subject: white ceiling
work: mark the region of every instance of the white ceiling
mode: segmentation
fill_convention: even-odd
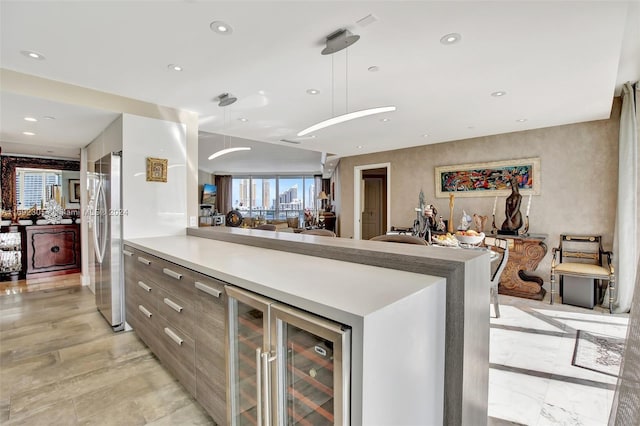
[[[294,138],[298,130],[342,112],[395,104],[398,111],[384,115],[391,121],[381,122],[382,116],[372,116],[315,132],[316,139],[303,140],[297,148],[345,156],[507,132],[608,118],[615,89],[623,82],[640,78],[640,8],[637,2],[551,2],[309,1],[188,1],[85,1],[1,1],[0,65],[4,68],[169,106],[199,112],[201,131],[290,146],[277,141]],[[2,143],[26,144],[30,140],[20,132],[22,111],[12,111],[21,100],[3,91],[1,117]],[[362,38],[348,50],[322,57],[325,36],[339,28],[347,28]],[[63,135],[48,136],[40,143],[84,146],[90,141],[73,126],[67,126]],[[226,120],[213,98],[227,90],[240,100],[226,109]],[[231,24],[234,34],[223,36],[212,32],[208,25],[216,19]],[[440,43],[441,36],[454,32],[462,34],[461,42],[447,46]],[[46,61],[32,60],[19,53],[29,49],[46,55]],[[364,27],[356,22],[371,13],[379,20]],[[179,64],[185,70],[176,73],[166,65]],[[213,166],[200,158],[201,168],[211,170]],[[499,98],[489,95],[498,90],[508,94]],[[317,96],[305,93],[310,88],[321,90]],[[379,66],[379,72],[368,72],[370,66]],[[100,120],[88,111],[98,128]],[[232,154],[242,164],[242,154]]]

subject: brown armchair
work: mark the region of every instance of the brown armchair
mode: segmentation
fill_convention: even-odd
[[[551,305],[554,302],[556,275],[560,276],[561,286],[563,276],[590,278],[595,280],[608,281],[609,285],[609,309],[612,314],[615,295],[615,277],[612,252],[603,250],[601,242],[601,236],[578,236],[563,234],[560,238],[559,247],[553,248],[550,282],[551,290]],[[606,264],[602,263],[606,258]]]

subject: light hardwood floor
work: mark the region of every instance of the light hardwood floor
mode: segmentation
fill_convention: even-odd
[[[133,332],[114,333],[96,309],[93,292],[74,283],[70,276],[66,285],[40,283],[40,292],[19,291],[16,285],[0,287],[0,425],[43,425],[192,425],[215,424],[203,410],[170,375]]]

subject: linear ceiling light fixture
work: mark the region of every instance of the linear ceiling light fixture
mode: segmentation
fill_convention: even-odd
[[[251,147],[239,147],[231,148],[231,143],[230,136],[229,139],[229,146],[230,147],[226,148],[226,137],[223,133],[223,149],[214,153],[208,157],[208,160],[212,160],[221,156],[231,153],[241,151],[247,151],[251,150]],[[232,96],[228,93],[223,93],[214,99],[214,100],[219,102],[219,107],[225,107],[230,105],[236,102],[237,98]],[[225,108],[223,118],[223,127],[226,127],[227,118],[226,117],[226,110]],[[241,117],[239,120],[243,120]],[[248,121],[245,118],[244,121]]]
[[[249,147],[236,147],[234,148],[227,148],[216,152],[208,157],[209,161],[219,157],[233,152],[242,151],[247,151],[252,149]]]
[[[315,131],[337,124],[359,118],[371,115],[393,111],[397,110],[395,106],[386,106],[384,107],[379,107],[356,111],[331,118],[311,126],[296,134],[299,136],[304,136]]]
[[[346,113],[317,123],[297,133],[297,137],[304,136],[318,130],[341,123],[355,119],[381,113],[389,112],[397,110],[395,106],[387,106],[370,108],[358,111],[348,112],[348,78],[345,78],[346,104]],[[344,49],[352,45],[360,39],[360,36],[354,35],[347,29],[339,29],[326,37],[326,47],[322,50],[321,55],[327,55],[332,54]],[[348,75],[348,49],[345,64],[346,71],[345,74]],[[333,62],[332,64],[332,89],[333,87]],[[332,102],[332,110],[333,108],[333,100]]]

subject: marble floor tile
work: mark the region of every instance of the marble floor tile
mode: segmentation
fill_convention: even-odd
[[[609,417],[614,391],[555,380],[551,380],[545,397],[541,420],[543,424],[568,424],[572,425],[585,424],[593,424],[606,425]],[[548,420],[552,423],[544,423]]]
[[[538,421],[541,409],[550,383],[550,379],[537,377],[508,371],[503,371],[491,368],[489,372],[489,397],[488,412],[489,416],[527,425],[535,425]]]

